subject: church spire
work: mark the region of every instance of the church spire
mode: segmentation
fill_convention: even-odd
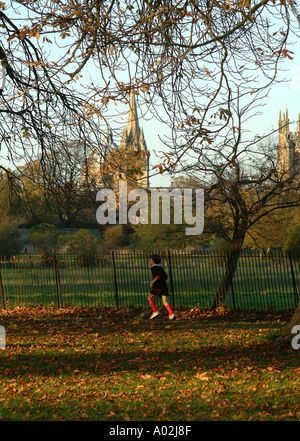
[[[288,109],[286,109],[286,113],[285,128],[285,132],[288,136],[289,132],[289,122]]]
[[[136,103],[135,98],[135,93],[131,92],[128,118],[127,129],[127,136],[138,139],[140,130],[139,127],[137,111]]]
[[[281,132],[282,128],[282,116],[281,111],[280,109],[279,115],[279,119],[278,124],[279,132]]]

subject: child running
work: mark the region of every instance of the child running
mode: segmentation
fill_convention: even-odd
[[[155,298],[161,297],[164,305],[168,311],[170,320],[173,320],[175,316],[170,305],[168,303],[167,298],[169,294],[168,291],[168,286],[166,282],[167,276],[164,270],[160,265],[161,259],[159,255],[153,254],[150,260],[152,276],[153,280],[150,284],[150,293],[148,296],[148,300],[153,312],[149,319],[153,319],[159,315],[159,311],[157,309],[155,302]]]

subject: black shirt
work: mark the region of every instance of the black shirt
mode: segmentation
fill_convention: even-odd
[[[168,286],[166,282],[167,278],[167,275],[164,270],[160,265],[156,264],[155,264],[151,266],[152,278],[153,279],[157,276],[159,276],[158,280],[155,282],[154,283],[152,287],[154,290],[163,291],[168,291]]]

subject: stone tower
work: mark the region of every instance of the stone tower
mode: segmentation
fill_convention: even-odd
[[[131,185],[136,185],[140,187],[149,187],[149,152],[145,141],[143,129],[139,125],[136,102],[134,93],[131,93],[127,125],[124,129],[119,147],[114,143],[111,130],[107,129],[103,136],[100,148],[92,150],[87,159],[87,163],[83,173],[82,184],[87,187],[92,184],[96,187],[100,188],[104,185],[108,187],[113,187],[117,188],[120,180],[126,180],[131,181]]]
[[[105,166],[106,159],[110,151],[117,149],[117,145],[113,141],[113,137],[112,132],[108,127],[102,138],[101,145],[97,148],[92,149],[87,158],[86,163],[83,169],[82,174],[81,183],[83,187],[88,187],[93,189],[97,189],[102,188],[105,183],[105,178],[103,174],[103,169]]]
[[[290,132],[290,123],[288,114],[288,110],[286,110],[286,113],[279,113],[278,132],[277,160],[277,168],[280,173],[285,173],[289,175],[296,173],[300,173],[300,114],[298,114],[297,125],[297,132]]]
[[[140,128],[138,120],[137,108],[135,98],[135,94],[131,93],[128,117],[127,126],[123,130],[122,138],[120,143],[119,150],[136,169],[136,176],[139,186],[149,187],[149,153],[144,136],[143,128]]]

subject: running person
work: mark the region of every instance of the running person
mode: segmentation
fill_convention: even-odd
[[[159,255],[153,254],[150,260],[152,277],[153,279],[150,285],[150,292],[148,296],[148,300],[153,312],[149,319],[152,319],[158,316],[159,312],[156,307],[155,300],[157,297],[161,297],[163,303],[167,310],[169,314],[169,319],[172,320],[175,316],[170,305],[167,300],[169,294],[168,290],[168,286],[166,282],[167,276],[164,270],[160,265],[161,259]]]

